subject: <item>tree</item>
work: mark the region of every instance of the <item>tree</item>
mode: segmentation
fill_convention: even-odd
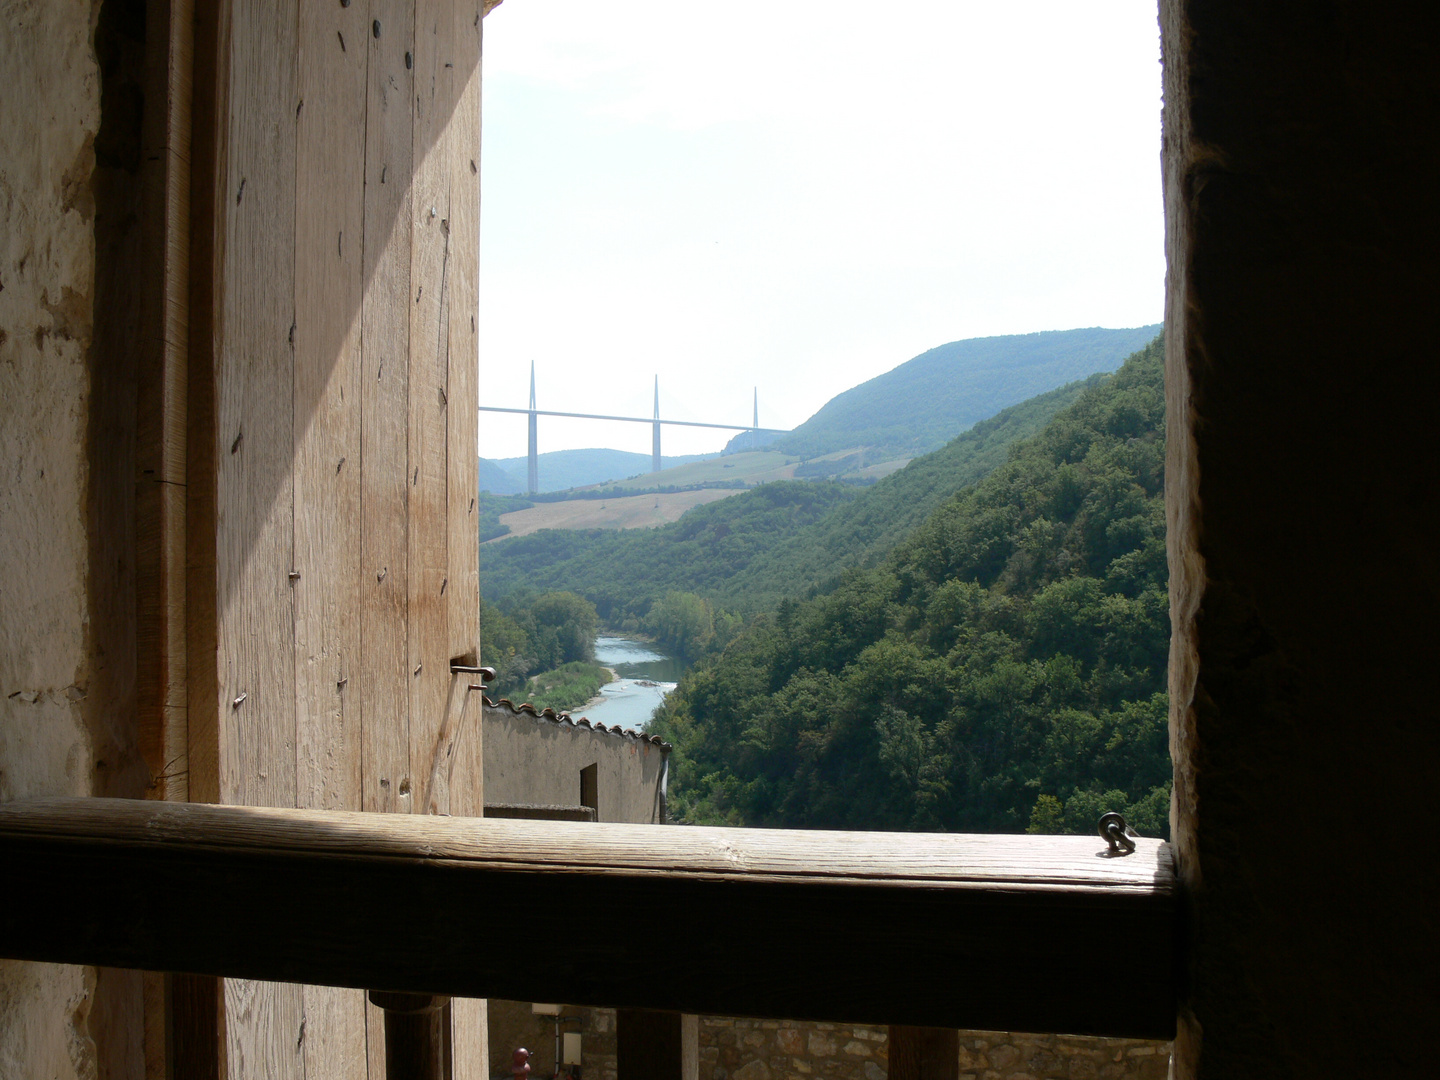
[[[714,614],[709,602],[695,593],[671,590],[653,604],[643,623],[645,629],[673,654],[684,660],[692,662],[700,657],[712,641],[714,634]]]
[[[594,643],[598,628],[598,617],[595,605],[571,591],[547,592],[536,599],[530,609],[538,632],[552,654],[542,666],[551,669],[572,661],[594,662]]]

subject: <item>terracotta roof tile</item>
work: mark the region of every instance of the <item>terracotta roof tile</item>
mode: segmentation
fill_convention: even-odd
[[[645,742],[660,747],[663,753],[669,753],[673,747],[658,736],[613,725],[609,727],[602,723],[593,723],[587,717],[574,718],[568,713],[559,713],[548,707],[538,711],[528,702],[517,705],[507,698],[502,698],[498,703],[485,696],[484,704],[487,709],[505,712],[515,716],[526,716],[563,725],[587,728],[598,733]]]

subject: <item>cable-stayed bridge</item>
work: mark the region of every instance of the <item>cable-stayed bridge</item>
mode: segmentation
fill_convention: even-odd
[[[662,470],[661,439],[661,425],[681,426],[780,434],[786,433],[786,429],[761,428],[758,423],[758,388],[755,393],[753,421],[752,426],[663,419],[660,414],[657,374],[655,382],[654,416],[647,418],[537,409],[536,403],[535,374],[532,362],[529,408],[519,408],[481,405],[479,411],[528,415],[528,431],[527,493],[536,494],[538,487],[538,420],[539,416],[653,424],[652,473]]]

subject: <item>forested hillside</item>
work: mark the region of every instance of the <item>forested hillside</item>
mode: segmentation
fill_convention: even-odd
[[[1158,325],[1129,329],[1092,328],[961,340],[939,346],[835,397],[795,431],[768,442],[769,448],[808,458],[856,447],[868,447],[869,462],[928,454],[979,421],[1044,392],[1093,373],[1114,371],[1123,359],[1157,335]]]
[[[827,582],[845,568],[874,564],[944,500],[1003,463],[1012,443],[1040,431],[1056,412],[1106,376],[1096,376],[1039,396],[976,425],[941,450],[921,458],[867,489],[828,481],[779,481],[691,511],[675,524],[651,530],[551,530],[485,545],[481,552],[482,591],[487,598],[501,598],[520,588],[572,590],[589,598],[609,625],[641,625],[655,602],[672,591],[695,593],[721,612],[744,614],[770,609],[781,600]]]
[[[569,709],[579,707],[595,695],[610,676],[603,667],[594,663],[594,644],[598,625],[595,607],[580,596],[566,592],[551,592],[538,595],[523,593],[513,595],[500,605],[481,605],[482,652],[487,664],[496,670],[497,679],[487,687],[487,693],[497,699],[505,697],[534,704],[538,708]]]
[[[673,743],[671,808],[691,822],[732,822],[760,826],[977,831],[1090,831],[1104,809],[1122,810],[1143,834],[1166,829],[1169,775],[1165,683],[1169,631],[1163,514],[1164,408],[1161,346],[1158,339],[1067,408],[983,481],[941,505],[877,567],[852,572],[822,596],[784,602],[740,633],[718,659],[688,674],[650,727]]]

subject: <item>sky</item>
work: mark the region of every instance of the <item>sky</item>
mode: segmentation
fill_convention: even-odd
[[[534,362],[539,408],[649,417],[657,375],[663,417],[748,425],[757,387],[761,426],[794,428],[833,396],[936,346],[964,338],[1091,326],[1128,327],[1160,322],[1163,308],[1159,37],[1154,0],[1036,0],[1023,4],[942,0],[776,0],[741,8],[680,0],[506,0],[484,20],[480,318],[482,404],[525,407]],[[539,450],[607,446],[650,453],[650,426],[540,418]],[[494,459],[526,453],[525,417],[481,413],[480,454]],[[718,451],[733,432],[665,428],[665,454]]]

